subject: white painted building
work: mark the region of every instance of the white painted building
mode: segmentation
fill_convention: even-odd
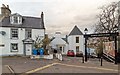
[[[68,49],[68,44],[67,39],[62,37],[60,32],[56,32],[55,37],[52,38],[54,39],[52,39],[50,44],[53,49],[60,50],[62,54],[66,54]]]
[[[82,51],[84,54],[84,38],[83,34],[77,26],[76,25],[70,33],[68,37],[69,49],[70,50],[74,50],[75,55],[77,51],[78,52]]]
[[[32,54],[32,50],[34,41],[38,35],[39,36],[42,38],[40,39],[44,38],[45,30],[43,18],[43,11],[41,14],[41,18],[35,17],[23,16],[17,13],[13,14],[8,17],[6,17],[3,19],[2,20],[0,23],[0,50],[1,54],[0,55],[30,55]]]
[[[75,55],[77,51],[78,52],[82,51],[84,54],[84,38],[83,34],[77,26],[75,26],[68,36],[66,38],[62,38],[60,33],[56,33],[56,35],[52,40],[50,44],[51,44],[52,48],[59,50],[63,51],[62,52],[62,54],[67,54],[67,51],[70,50],[74,50]]]

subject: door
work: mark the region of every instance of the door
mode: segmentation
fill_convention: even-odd
[[[26,53],[25,51],[26,55],[32,55],[32,45],[31,44],[27,44],[25,45],[25,49]]]
[[[59,48],[62,54],[65,54],[64,50],[64,46],[60,46],[60,48]]]

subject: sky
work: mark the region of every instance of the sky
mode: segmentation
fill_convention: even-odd
[[[47,33],[51,35],[58,31],[62,33],[62,34],[66,34],[68,35],[71,31],[76,24],[80,30],[84,33],[84,29],[87,28],[88,28],[88,32],[91,33],[94,31],[94,26],[97,21],[97,19],[96,14],[97,16],[100,12],[99,6],[100,7],[104,5],[110,4],[112,2],[116,2],[119,0],[0,0],[0,6],[1,8],[2,4],[9,5],[10,9],[11,9],[12,13],[18,13],[24,16],[40,17],[41,12],[44,12],[44,18],[46,30],[46,34]]]

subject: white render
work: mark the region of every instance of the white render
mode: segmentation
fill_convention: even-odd
[[[68,36],[69,49],[67,50],[74,50],[75,55],[76,53],[76,46],[79,46],[79,51],[82,51],[84,54],[84,39],[83,35],[72,35]],[[76,43],[76,37],[79,37],[79,43]]]
[[[68,47],[68,43],[64,40],[61,38],[63,38],[60,32],[58,33],[56,33],[54,38],[50,43],[50,45],[53,49],[60,50],[60,47],[62,47],[62,49],[61,53],[63,54],[67,54]]]
[[[22,40],[26,39],[25,38],[25,28],[18,28],[18,39],[11,39],[11,28],[9,27],[0,27],[0,31],[4,31],[7,33],[4,35],[0,34],[0,45],[6,45],[3,47],[0,46],[0,50],[1,54],[0,55],[4,56],[5,55],[23,55],[24,53],[24,46],[22,45],[24,45]],[[35,37],[39,35],[40,37],[41,35],[41,39],[45,37],[44,36],[45,30],[43,29],[32,29],[32,39],[34,40],[37,38]],[[11,46],[10,48],[11,44],[12,43],[18,43],[18,52],[11,52]]]
[[[62,38],[58,37],[56,37],[56,38],[52,40],[50,44],[52,47],[52,48],[57,49],[59,49],[59,47],[62,47],[62,54],[66,54],[68,49],[68,43],[65,42]],[[64,50],[63,52],[63,48],[64,46]]]

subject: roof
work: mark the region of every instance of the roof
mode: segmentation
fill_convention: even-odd
[[[68,42],[67,38],[62,38],[67,44]]]
[[[76,25],[70,33],[69,36],[72,35],[83,35],[83,34],[77,26]]]
[[[14,15],[19,16],[23,16],[17,13],[13,13],[15,14],[11,14],[12,17]]]
[[[42,18],[32,17],[26,16],[22,16],[23,22],[21,25],[14,25],[10,24],[10,16],[8,17],[6,17],[3,19],[2,20],[0,23],[0,27],[11,27],[24,28],[31,28],[42,29],[46,29],[44,27],[44,23],[42,22]]]
[[[60,38],[63,40],[67,43],[68,43],[67,38]],[[50,39],[52,40],[50,41],[52,41],[56,38],[54,37]]]
[[[50,41],[53,41],[55,38],[56,37],[52,37]]]

